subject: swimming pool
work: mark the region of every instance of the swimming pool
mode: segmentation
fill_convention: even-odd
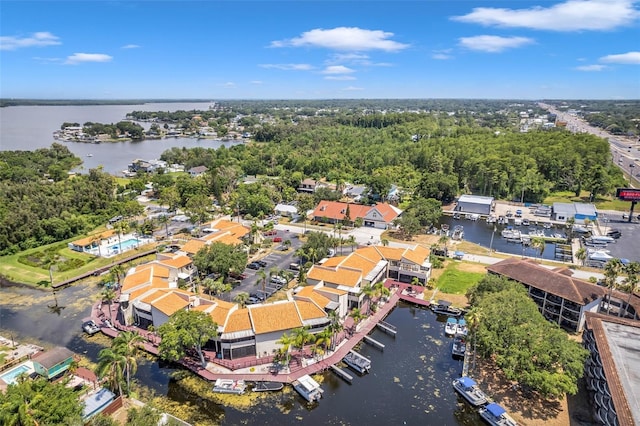
[[[22,364],[17,367],[2,374],[0,377],[4,382],[8,384],[12,384],[16,383],[16,380],[19,375],[25,373],[29,374],[34,371],[33,367],[32,367],[27,364]]]
[[[125,240],[118,244],[115,244],[111,246],[109,246],[109,250],[113,252],[120,252],[128,250],[132,248],[134,248],[141,243],[141,241],[135,238],[131,238],[126,240]]]

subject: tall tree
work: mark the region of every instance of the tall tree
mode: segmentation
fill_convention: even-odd
[[[158,328],[158,332],[162,339],[159,349],[160,356],[164,359],[172,361],[177,361],[185,356],[187,349],[191,349],[195,350],[199,357],[202,368],[206,367],[206,362],[202,349],[210,339],[215,339],[218,335],[218,327],[209,314],[201,311],[191,310],[180,310],[170,316],[169,320]]]
[[[613,290],[618,287],[618,278],[622,271],[624,265],[619,258],[613,258],[607,262],[604,269],[605,283],[609,290],[607,301],[607,313],[610,313],[611,307],[611,301]]]
[[[627,301],[627,311],[629,310],[629,306],[632,298],[635,292],[638,291],[640,281],[638,275],[640,272],[640,263],[634,261],[624,266],[624,270],[627,275],[625,282],[629,295]],[[621,308],[619,315],[621,317],[622,310]]]
[[[101,378],[107,377],[108,387],[119,395],[123,395],[122,389],[122,385],[124,381],[124,376],[127,366],[126,367],[127,361],[125,356],[112,348],[105,348],[100,351],[98,358],[98,364],[96,370],[97,376]]]
[[[247,253],[243,250],[241,246],[235,246],[229,245],[219,242],[215,242],[201,248],[194,256],[194,264],[197,268],[201,276],[205,276],[211,273],[216,273],[221,275],[224,282],[228,276],[230,271],[241,271],[245,268],[247,261]]]
[[[137,363],[136,356],[140,346],[146,341],[138,332],[126,331],[122,332],[113,340],[112,345],[113,350],[124,357],[125,365],[125,371],[126,391],[128,395],[130,392],[130,388],[131,376],[135,374],[137,370]]]

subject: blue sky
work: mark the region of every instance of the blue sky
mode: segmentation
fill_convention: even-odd
[[[385,1],[242,1],[41,1],[37,2],[0,0],[0,98],[89,99],[174,98],[225,99],[424,98],[501,98],[640,99],[640,0],[609,0],[463,1],[459,0]]]

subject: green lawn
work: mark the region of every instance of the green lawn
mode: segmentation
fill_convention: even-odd
[[[456,262],[457,263],[450,263],[444,272],[437,281],[436,285],[439,290],[444,293],[455,294],[465,294],[467,290],[483,278],[486,274],[472,272],[462,271],[458,269],[460,263]]]
[[[546,198],[544,199],[543,204],[550,205],[556,202],[574,202],[589,203],[589,195],[588,191],[583,191],[579,197],[575,196],[575,192],[567,191],[557,192],[551,194]],[[607,210],[628,211],[631,203],[618,200],[615,196],[609,197],[597,196],[593,203],[599,210]]]

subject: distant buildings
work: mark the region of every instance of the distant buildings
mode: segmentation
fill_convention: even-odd
[[[374,205],[367,205],[330,201],[321,201],[312,212],[313,220],[324,223],[353,222],[357,219],[362,219],[364,226],[382,229],[387,229],[392,223],[397,218],[402,214],[402,211],[396,207],[386,203],[378,203]]]

